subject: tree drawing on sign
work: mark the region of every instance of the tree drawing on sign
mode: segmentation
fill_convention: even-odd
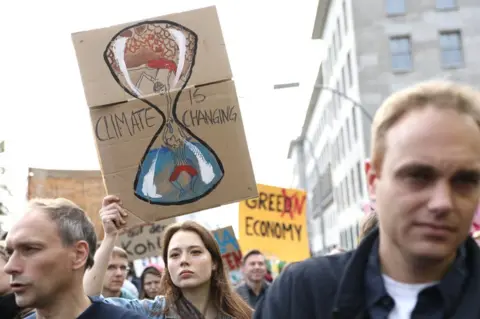
[[[109,43],[104,53],[104,58],[116,82],[129,94],[147,104],[158,112],[163,120],[161,127],[154,135],[141,160],[133,186],[136,197],[149,203],[160,205],[181,205],[199,200],[214,190],[224,176],[223,166],[219,158],[209,146],[180,122],[176,114],[177,103],[194,69],[198,37],[194,32],[174,22],[163,20],[138,23],[123,29],[116,34]],[[165,105],[156,105],[146,98],[161,94],[166,99]]]

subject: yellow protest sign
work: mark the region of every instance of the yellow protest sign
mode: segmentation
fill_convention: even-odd
[[[246,252],[252,249],[257,249],[263,252],[268,257],[288,262],[299,261],[304,259],[310,257],[308,242],[306,219],[306,207],[307,201],[305,192],[297,189],[287,189],[259,184],[257,185],[259,197],[240,202],[239,209],[239,240],[242,251]]]

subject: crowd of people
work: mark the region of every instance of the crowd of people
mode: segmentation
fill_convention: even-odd
[[[235,288],[230,284],[228,274],[222,260],[219,247],[211,232],[196,222],[188,221],[171,225],[166,229],[163,240],[164,246],[162,257],[166,262],[166,268],[153,264],[146,267],[138,279],[132,271],[132,265],[126,252],[116,245],[118,236],[126,223],[127,215],[116,196],[107,196],[104,200],[100,214],[105,232],[104,239],[98,245],[93,226],[82,209],[67,199],[33,200],[22,217],[9,232],[5,242],[0,247],[1,266],[0,279],[0,308],[1,318],[77,318],[81,319],[96,318],[251,318],[258,299],[262,298],[268,287],[265,257],[258,249],[243,255],[242,265],[245,276],[243,283]]]
[[[98,246],[94,227],[82,209],[72,202],[64,199],[46,199],[32,200],[22,216],[9,231],[0,249],[0,318],[74,319],[107,318],[258,319],[330,318],[340,319],[371,318],[403,319],[408,318],[480,318],[480,303],[476,300],[480,289],[480,249],[469,231],[480,197],[480,93],[472,88],[445,81],[434,81],[419,84],[395,93],[380,106],[372,126],[371,164],[366,170],[369,193],[375,203],[375,210],[364,218],[359,246],[351,251],[336,251],[326,256],[314,257],[287,265],[271,284],[266,278],[266,261],[261,251],[255,250],[245,253],[242,261],[243,283],[236,287],[232,287],[215,238],[209,230],[192,220],[173,224],[165,230],[161,255],[166,266],[148,265],[138,279],[134,274],[126,253],[116,245],[119,234],[125,227],[128,214],[116,196],[105,196],[100,213],[105,235]]]

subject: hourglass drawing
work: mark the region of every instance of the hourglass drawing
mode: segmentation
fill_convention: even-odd
[[[104,53],[104,59],[117,83],[128,93],[146,103],[158,112],[163,120],[161,127],[154,135],[141,160],[133,186],[135,197],[152,204],[163,205],[180,205],[194,202],[208,195],[220,182],[224,175],[223,165],[213,150],[179,121],[176,113],[177,103],[194,69],[198,37],[194,32],[183,26],[172,21],[159,20],[139,23],[120,30],[109,42]],[[161,94],[165,97],[166,105],[156,105],[146,98]]]

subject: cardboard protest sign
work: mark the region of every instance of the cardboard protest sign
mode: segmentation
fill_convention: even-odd
[[[255,199],[251,199],[241,202],[239,206],[239,240],[242,251],[254,249],[258,249],[268,257],[287,262],[293,262],[302,260],[310,256],[308,241],[306,218],[306,192],[295,189],[288,189],[258,184],[259,197]]]
[[[125,208],[144,221],[156,221],[242,200],[256,196],[257,192],[237,96],[220,25],[215,6],[187,12],[95,30],[77,33],[72,35],[87,102],[89,108],[103,175],[108,192],[121,197]]]
[[[242,253],[240,247],[236,238],[232,226],[221,228],[212,232],[219,246],[223,261],[228,267],[228,271],[235,271],[240,269],[241,265],[242,257]]]
[[[160,256],[163,248],[162,241],[164,231],[167,226],[175,221],[175,219],[171,219],[167,220],[163,220],[155,223],[144,224],[132,227],[124,232],[119,236],[117,245],[125,250],[129,256],[129,260],[134,260],[144,258]]]

